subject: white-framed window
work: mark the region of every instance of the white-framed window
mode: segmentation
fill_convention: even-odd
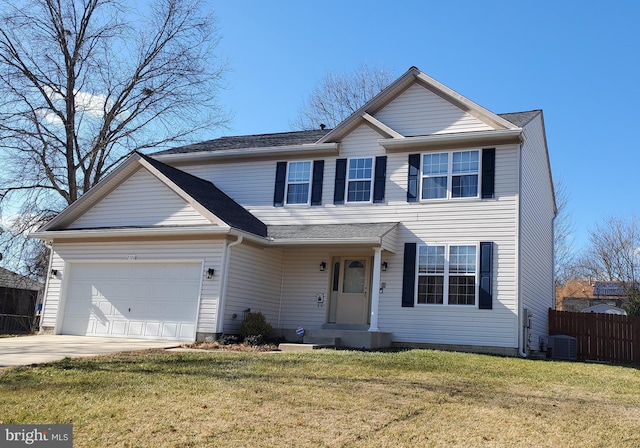
[[[353,158],[348,160],[347,175],[347,202],[371,202],[373,178],[373,158],[370,157],[366,158]]]
[[[311,190],[311,167],[312,165],[310,161],[298,161],[294,162],[289,162],[287,167],[286,188],[286,204],[308,204]]]
[[[421,191],[421,199],[425,200],[475,197],[479,195],[480,150],[470,150],[466,151],[457,151],[422,154],[421,179],[422,184]]]
[[[460,305],[470,305],[475,306],[477,302],[478,290],[477,270],[478,262],[478,245],[463,245],[429,244],[418,246],[417,304]]]

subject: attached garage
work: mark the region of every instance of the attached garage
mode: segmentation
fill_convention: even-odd
[[[195,340],[202,278],[202,263],[181,262],[163,263],[142,263],[133,261],[124,263],[70,263],[68,272],[61,330],[62,334],[156,339]]]

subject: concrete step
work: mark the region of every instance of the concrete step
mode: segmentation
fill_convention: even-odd
[[[335,347],[340,345],[340,337],[322,336],[310,335],[308,336],[304,336],[303,341],[306,344],[318,344],[322,345]]]
[[[280,351],[285,352],[309,352],[317,349],[333,347],[328,345],[323,344],[307,343],[281,343],[278,347]]]

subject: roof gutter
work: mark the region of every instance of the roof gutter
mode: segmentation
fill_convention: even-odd
[[[248,239],[263,244],[268,244],[270,240],[265,237],[246,232],[227,226],[203,226],[181,227],[175,227],[138,228],[130,227],[125,228],[99,229],[82,229],[55,231],[39,231],[29,234],[29,237],[49,241],[54,241],[78,239],[105,238],[122,238],[187,236],[194,237],[202,235],[207,237],[231,235]]]
[[[523,140],[522,135],[523,131],[520,127],[516,129],[480,131],[465,133],[439,134],[435,134],[424,136],[383,139],[379,139],[378,143],[390,151],[397,151],[417,149],[427,149],[431,147],[441,148],[443,144],[452,145],[467,145],[471,144],[484,145],[514,144],[520,144]]]
[[[329,244],[334,245],[370,244],[381,244],[381,238],[377,237],[357,237],[355,238],[332,239],[324,238],[297,238],[273,239],[270,241],[271,245],[283,246],[288,245],[311,245],[316,244],[321,245],[325,245]]]
[[[321,155],[335,155],[338,153],[339,143],[306,144],[291,146],[285,146],[253,148],[232,149],[178,153],[159,155],[153,155],[154,159],[166,163],[175,162],[173,163],[200,161],[205,160],[209,161],[214,160],[244,158],[248,156],[278,156],[291,154],[308,155],[306,154]]]

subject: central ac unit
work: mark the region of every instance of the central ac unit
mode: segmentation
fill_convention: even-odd
[[[553,359],[576,360],[577,358],[577,338],[566,335],[554,335],[548,337],[548,342],[547,349],[548,357]]]

